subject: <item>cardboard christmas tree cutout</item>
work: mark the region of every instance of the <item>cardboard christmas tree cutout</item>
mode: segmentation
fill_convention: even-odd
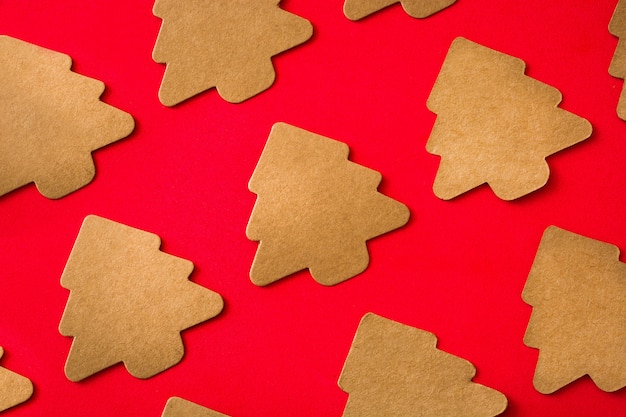
[[[409,220],[409,212],[406,206],[378,192],[381,174],[347,160],[349,151],[346,144],[282,123],[276,123],[273,128],[261,157],[249,183],[249,189],[258,195],[247,229],[248,238],[260,242],[250,273],[251,280],[257,285],[266,285],[294,273],[308,268],[316,281],[324,285],[334,285],[361,273],[370,261],[365,241],[402,226]]]
[[[33,45],[7,36],[0,36],[0,113],[2,117],[2,128],[0,132],[0,196],[34,181],[40,193],[49,198],[60,198],[86,185],[93,179],[95,172],[91,152],[127,136],[134,130],[134,120],[129,115],[98,100],[104,90],[104,83],[77,74],[71,71],[72,60],[69,56]]]
[[[396,3],[400,3],[408,15],[417,18],[424,18],[436,13],[453,4],[457,0],[346,0],[344,4],[344,13],[347,18],[351,20],[359,20],[371,14]]]
[[[548,181],[549,173],[546,157],[586,139],[591,135],[592,129],[588,121],[557,107],[561,100],[560,91],[524,75],[525,65],[522,60],[501,53],[459,37],[452,44],[427,103],[429,109],[438,115],[426,148],[431,153],[442,157],[433,187],[434,193],[441,199],[448,200],[487,182],[497,196],[504,200],[516,199],[540,188]]]
[[[179,332],[220,314],[223,306],[222,298],[218,294],[187,280],[193,269],[193,263],[159,251],[161,241],[158,236],[95,216],[88,216],[82,226],[61,279],[62,286],[71,291],[59,328],[62,335],[74,337],[65,368],[66,377],[73,381],[78,381],[122,361],[130,373],[137,378],[148,378],[178,363],[182,358],[185,349]]]
[[[171,397],[168,401],[161,417],[228,417],[227,415],[219,413],[178,397]]]
[[[533,310],[524,339],[526,346],[540,349],[533,383],[538,392],[549,394],[585,375],[589,376],[602,391],[613,392],[626,386],[626,264],[619,261],[619,250],[616,246],[588,238],[551,226],[545,231],[523,292],[523,300],[532,306]]]
[[[0,412],[1,412],[27,401],[32,396],[33,390],[33,386],[30,380],[24,377],[10,371],[4,368],[0,367]],[[3,356],[4,352],[3,348],[0,347],[0,358]]]
[[[502,393],[471,381],[477,371],[470,362],[437,349],[437,338],[431,333],[395,322],[370,313],[363,317],[360,324],[339,380],[339,386],[350,395],[343,415],[343,417],[370,416],[405,417],[492,417],[500,414],[507,408],[507,399]]]
[[[620,0],[616,8],[613,16],[610,22],[609,29],[610,33],[618,37],[619,39],[617,47],[609,68],[609,72],[612,76],[623,79],[626,79],[626,2]],[[617,114],[621,119],[626,120],[626,89],[622,88],[622,90],[617,108]]]
[[[280,0],[196,0],[182,2],[178,0],[156,0],[154,7],[154,14],[164,20],[153,53],[153,60],[167,65],[159,93],[160,101],[167,106],[172,106],[215,86],[221,97],[229,102],[238,103],[250,98],[269,88],[274,83],[275,73],[271,57],[307,41],[312,35],[312,25],[306,20],[279,8]]]

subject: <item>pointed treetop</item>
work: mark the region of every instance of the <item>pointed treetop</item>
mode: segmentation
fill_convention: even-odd
[[[389,6],[400,2],[406,13],[415,18],[425,18],[448,7],[453,4],[457,0],[345,0],[344,7],[344,13],[347,18],[351,20],[358,20]]]
[[[437,349],[437,337],[431,333],[395,322],[370,313],[362,318],[339,380],[339,386],[350,395],[343,417],[369,416],[413,417],[430,416],[455,417],[491,417],[501,414],[507,407],[507,398],[497,391],[471,381],[477,371],[470,362]]]
[[[442,157],[433,188],[436,195],[446,201],[487,182],[499,198],[506,200],[516,199],[540,188],[548,181],[549,173],[546,157],[586,139],[591,135],[592,129],[588,121],[557,107],[561,100],[560,91],[524,75],[525,65],[523,61],[458,37],[452,44],[427,103],[428,108],[438,115],[426,148],[431,153]]]
[[[214,411],[178,397],[173,397],[168,400],[161,417],[228,417],[227,415]]]
[[[33,385],[29,379],[12,372],[4,368],[0,367],[0,412],[1,412],[18,405],[28,400],[33,395]],[[4,351],[2,347],[0,347],[0,358],[2,358]]]
[[[33,181],[41,193],[48,198],[60,198],[86,185],[93,179],[95,172],[91,152],[129,135],[134,128],[134,120],[130,115],[98,100],[104,89],[104,83],[71,72],[71,60],[69,56],[33,45],[7,36],[0,36],[0,112],[3,116],[3,127],[0,131],[0,196]]]
[[[250,98],[269,88],[274,83],[275,73],[271,57],[307,41],[312,35],[312,26],[309,21],[280,9],[278,0],[246,0],[242,1],[222,0],[196,0],[183,2],[176,0],[156,0],[153,13],[162,19],[163,23],[153,53],[153,60],[167,65],[159,93],[159,98],[164,105],[172,106],[215,86],[219,93],[227,102],[238,103]]]
[[[308,267],[315,280],[324,285],[334,285],[361,273],[370,261],[365,241],[407,224],[409,216],[408,207],[376,191],[382,176],[377,172],[348,161],[348,148],[346,144],[279,122],[274,126],[249,184],[250,190],[258,195],[247,229],[248,239],[261,241],[250,272],[251,280],[258,285],[266,285]]]
[[[534,378],[534,386],[541,393],[551,393],[587,374],[602,391],[613,392],[626,386],[626,264],[619,261],[619,250],[616,246],[582,236],[551,226],[544,233],[522,295],[525,302],[532,306],[533,310],[524,340],[527,346],[539,349],[539,356]]]
[[[222,298],[216,293],[189,281],[193,266],[191,262],[164,253],[159,250],[160,240],[158,236],[95,216],[88,216],[82,226],[61,279],[61,285],[71,291],[59,328],[62,335],[75,337],[64,369],[69,380],[78,381],[122,361],[133,377],[148,378],[176,364],[182,359],[184,348],[180,334],[181,331],[218,315],[223,307]]]

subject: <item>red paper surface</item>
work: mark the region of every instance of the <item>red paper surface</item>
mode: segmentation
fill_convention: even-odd
[[[521,342],[531,311],[520,296],[544,229],[551,224],[626,248],[626,173],[626,124],[615,115],[622,82],[607,73],[617,41],[607,29],[616,1],[463,0],[426,20],[411,19],[398,4],[356,23],[342,16],[343,0],[321,1],[283,0],[282,8],[311,20],[315,32],[311,41],[274,58],[278,78],[271,89],[239,105],[227,103],[213,89],[171,109],[162,106],[156,96],[165,66],[152,62],[151,54],[161,21],[152,15],[152,1],[0,0],[0,32],[70,55],[76,72],[106,82],[104,101],[134,115],[138,127],[130,137],[93,153],[98,174],[92,184],[58,201],[45,199],[30,185],[0,198],[0,344],[7,350],[0,365],[33,379],[35,394],[28,403],[6,412],[5,416],[159,416],[168,397],[177,395],[233,416],[340,416],[348,397],[336,384],[360,318],[369,311],[437,334],[439,348],[473,362],[478,371],[475,381],[505,393],[510,404],[503,416],[624,416],[626,391],[603,393],[586,377],[549,396],[536,392],[531,383],[538,353]],[[67,380],[62,372],[71,341],[56,330],[69,293],[58,282],[84,216],[94,213],[160,235],[164,251],[195,262],[192,280],[223,295],[227,307],[219,317],[182,333],[187,353],[180,364],[149,380],[136,380],[120,365],[75,384]],[[408,205],[413,216],[406,227],[370,241],[371,263],[365,273],[334,287],[319,286],[305,271],[264,288],[254,286],[247,276],[257,245],[244,235],[255,197],[246,187],[273,124],[279,120],[349,144],[353,161],[383,173],[382,192]],[[486,185],[447,202],[435,197],[431,188],[440,159],[424,150],[435,116],[425,104],[451,41],[458,35],[527,61],[527,75],[558,88],[564,96],[562,107],[591,121],[595,129],[591,139],[548,158],[552,174],[545,188],[513,202],[500,201]]]

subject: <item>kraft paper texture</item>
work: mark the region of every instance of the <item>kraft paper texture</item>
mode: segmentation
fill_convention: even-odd
[[[267,89],[275,82],[275,72],[271,57],[305,42],[313,35],[312,25],[306,20],[279,8],[280,0],[186,0],[156,0],[153,11],[163,22],[153,53],[153,60],[167,65],[159,93],[159,99],[165,106],[172,106],[215,86],[222,99],[232,103],[239,103],[252,97]]]
[[[123,362],[130,374],[138,378],[148,378],[180,362],[184,353],[181,331],[218,315],[224,306],[219,294],[191,282],[188,278],[194,265],[189,261],[159,251],[161,243],[159,236],[95,216],[88,216],[84,221],[62,276],[60,284],[71,292],[59,328],[62,335],[74,337],[65,368],[66,377],[73,381],[79,381],[119,362]]]
[[[178,397],[171,397],[168,401],[161,417],[230,417],[228,416],[211,410]]]
[[[376,416],[397,417],[430,417],[434,416],[457,417],[492,417],[500,414],[507,408],[507,398],[499,392],[471,381],[477,371],[470,362],[437,349],[437,337],[431,333],[386,319],[368,312],[361,321],[339,380],[339,386],[350,395],[343,416],[348,417]]]
[[[425,18],[453,4],[457,0],[346,0],[344,4],[344,13],[347,18],[351,20],[359,20],[371,14],[396,3],[400,3],[408,15],[417,18]]]
[[[609,68],[609,73],[615,77],[623,79],[626,78],[626,2],[621,0],[619,1],[609,25],[609,32],[619,38],[618,44]],[[622,120],[626,120],[626,91],[623,87],[617,107],[617,114]]]
[[[608,392],[616,391],[626,386],[626,264],[619,261],[619,250],[616,246],[581,236],[551,225],[544,233],[523,292],[523,300],[532,306],[533,310],[524,339],[526,346],[540,349],[533,384],[539,392],[547,394],[557,390],[585,375],[589,375],[599,388]]]
[[[77,74],[71,71],[72,60],[69,56],[33,45],[7,36],[0,36],[0,112],[2,119],[2,128],[0,132],[0,196],[34,181],[41,194],[52,199],[58,199],[90,183],[96,174],[91,152],[127,136],[134,130],[134,119],[128,114],[98,100],[104,90],[104,83]]]
[[[22,376],[12,372],[4,368],[0,367],[0,412],[4,411],[27,401],[33,395],[33,386],[30,380]],[[2,358],[4,351],[2,347],[0,347],[0,358]]]
[[[592,132],[591,124],[586,120],[557,107],[562,97],[559,90],[525,76],[525,63],[521,60],[485,47],[463,38],[457,38],[452,44],[427,103],[428,108],[438,115],[426,148],[428,152],[442,157],[433,187],[434,193],[440,198],[446,200],[456,197],[486,182],[503,201],[516,199],[544,186],[550,176],[546,157],[588,138]]]

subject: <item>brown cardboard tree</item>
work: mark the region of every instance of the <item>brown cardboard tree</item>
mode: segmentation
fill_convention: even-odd
[[[545,231],[523,292],[524,301],[534,307],[524,339],[525,345],[540,349],[534,379],[534,387],[541,393],[551,393],[587,374],[599,388],[610,393],[626,386],[626,264],[619,261],[619,250],[616,246],[588,238],[551,226]]]
[[[133,377],[148,378],[178,363],[182,358],[185,349],[179,332],[219,314],[223,306],[222,298],[218,294],[187,280],[193,269],[192,262],[163,253],[159,250],[160,240],[158,236],[95,216],[88,216],[84,222],[69,258],[61,279],[61,285],[71,291],[59,328],[63,335],[74,337],[65,368],[67,379],[78,381],[122,361]]]
[[[618,37],[619,39],[617,47],[609,68],[609,73],[615,77],[625,79],[626,77],[626,2],[620,0],[615,10],[609,26],[609,32]],[[626,120],[626,89],[623,87],[617,107],[617,114],[621,119]]]
[[[104,89],[104,83],[76,74],[70,70],[72,62],[69,56],[52,51],[6,36],[0,36],[0,113],[3,119],[0,135],[0,196],[34,181],[40,193],[49,198],[60,198],[86,185],[93,179],[96,171],[90,152],[130,135],[134,127],[134,121],[129,115],[98,100]]]
[[[0,367],[0,412],[1,412],[27,401],[32,396],[33,390],[33,386],[30,380],[22,376],[12,372],[4,368]],[[0,358],[3,356],[4,352],[3,348],[0,347]]]
[[[344,14],[351,20],[359,20],[373,13],[396,3],[400,3],[408,15],[417,18],[425,18],[453,4],[457,0],[345,0],[344,7]]]
[[[222,98],[233,103],[239,103],[269,88],[274,83],[275,73],[271,57],[307,41],[312,35],[312,26],[308,21],[279,8],[280,0],[198,0],[182,2],[178,0],[156,0],[154,7],[154,14],[164,20],[152,56],[156,62],[167,64],[158,96],[164,105],[172,106],[215,86]]]
[[[507,398],[497,391],[471,381],[477,371],[470,362],[437,349],[437,338],[431,333],[395,322],[369,312],[361,321],[339,380],[339,386],[350,395],[343,415],[343,417],[370,416],[405,417],[491,417],[501,414],[507,407]]]
[[[446,201],[487,182],[499,198],[506,200],[516,199],[540,188],[549,180],[549,166],[544,158],[590,137],[592,130],[590,123],[584,119],[559,108],[561,93],[554,88],[524,75],[525,65],[523,61],[458,37],[451,46],[427,103],[429,109],[438,115],[426,148],[431,153],[442,157],[433,188],[436,195]]]
[[[258,195],[247,229],[248,239],[260,241],[250,274],[252,281],[258,285],[266,285],[299,271],[308,268],[316,281],[324,285],[334,285],[361,273],[370,261],[365,241],[405,225],[410,215],[407,207],[376,191],[382,177],[379,173],[348,161],[349,150],[346,144],[278,122],[273,128],[261,157],[249,183],[250,190]]]
[[[227,415],[219,413],[178,397],[171,397],[168,401],[162,414],[162,417],[228,417]]]

